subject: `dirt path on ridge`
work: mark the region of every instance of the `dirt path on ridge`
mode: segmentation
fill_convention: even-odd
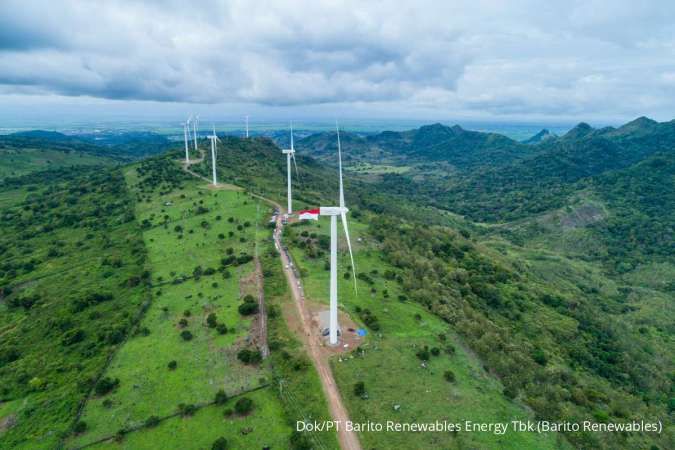
[[[346,429],[346,424],[349,420],[349,415],[343,403],[328,360],[328,353],[322,350],[319,345],[321,338],[312,326],[311,313],[306,303],[300,279],[296,275],[290,264],[290,258],[284,247],[281,239],[283,227],[282,216],[285,210],[277,202],[259,195],[251,193],[251,195],[273,206],[278,211],[275,228],[273,234],[274,241],[279,251],[281,261],[301,323],[303,332],[300,337],[312,360],[319,376],[332,418],[339,423],[337,434],[341,450],[362,450],[357,434]],[[182,160],[181,165],[186,172],[209,183],[208,179],[190,170],[190,165],[200,163],[204,158],[204,151],[200,149],[201,158],[186,162]],[[266,338],[266,320],[261,320],[261,324],[265,327],[264,334]],[[259,301],[263,301],[260,297]]]

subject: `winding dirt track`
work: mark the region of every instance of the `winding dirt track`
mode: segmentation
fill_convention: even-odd
[[[304,295],[301,288],[301,283],[290,265],[290,258],[285,250],[281,239],[283,227],[282,216],[285,210],[276,202],[256,194],[251,194],[276,208],[278,212],[276,225],[273,235],[274,241],[279,251],[281,261],[301,323],[303,332],[301,337],[304,345],[313,362],[319,376],[325,396],[327,399],[332,418],[338,423],[337,430],[338,438],[341,449],[346,450],[358,450],[362,449],[356,433],[346,429],[346,423],[350,420],[331,370],[327,353],[321,351],[319,344],[321,338],[311,325],[311,315],[305,303]],[[202,149],[200,159],[192,160],[188,163],[182,161],[182,167],[188,173],[210,183],[208,179],[190,170],[190,165],[203,161],[204,153]]]
[[[345,425],[350,420],[347,411],[343,403],[329,364],[327,354],[323,353],[318,344],[321,338],[311,325],[311,317],[304,300],[304,296],[300,288],[301,284],[290,264],[290,259],[282,244],[281,237],[283,224],[279,215],[274,233],[274,240],[278,246],[281,259],[284,269],[300,319],[303,331],[302,340],[316,368],[326,397],[328,401],[330,411],[333,418],[338,424],[338,439],[342,450],[361,450],[360,442],[355,432],[347,430]],[[281,211],[281,207],[277,203],[271,202]]]

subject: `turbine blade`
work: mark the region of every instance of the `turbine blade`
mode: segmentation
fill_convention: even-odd
[[[341,212],[341,220],[343,224],[346,239],[349,251],[351,262],[355,293],[358,294],[356,278],[356,268],[354,262],[353,254],[351,244],[346,216],[346,212]]]
[[[291,137],[290,145],[290,149],[293,150],[294,150],[294,146],[293,129],[293,125],[291,121],[290,124],[290,139]]]
[[[344,196],[343,186],[342,169],[341,150],[341,146],[339,130],[338,122],[336,120],[336,127],[338,147],[339,171],[339,206],[344,209],[345,205]]]
[[[298,179],[299,182],[299,174],[297,165],[295,157],[294,152],[292,152],[291,155],[295,169],[296,174],[296,178]]]

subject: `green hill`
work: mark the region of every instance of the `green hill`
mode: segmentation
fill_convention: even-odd
[[[354,420],[457,420],[508,421],[515,417],[555,421],[628,422],[641,419],[669,424],[672,412],[673,222],[673,124],[640,119],[617,129],[594,130],[582,124],[563,137],[527,146],[500,136],[435,125],[408,132],[345,137],[346,194],[355,249],[356,269],[340,254],[341,311],[368,334],[352,352],[332,358],[331,365],[350,415]],[[99,447],[110,448],[208,448],[219,436],[238,447],[336,448],[335,433],[318,431],[302,438],[291,432],[295,421],[329,417],[318,379],[294,330],[291,302],[267,223],[272,208],[251,193],[285,203],[286,160],[270,139],[224,137],[216,159],[220,190],[206,187],[211,175],[210,157],[190,167],[202,180],[181,170],[182,148],[118,168],[63,168],[9,178],[0,183],[0,318],[0,378],[7,381],[0,392],[0,447],[9,448]],[[566,432],[558,434],[397,434],[359,433],[365,448],[671,448],[672,427],[660,434]],[[316,306],[327,303],[327,225],[322,221],[287,226],[282,237],[300,271],[307,300]],[[299,181],[293,183],[297,209],[336,203],[338,185],[329,133],[307,137],[303,145],[317,145],[316,157],[298,156]],[[248,294],[257,293],[259,277],[270,309],[270,359],[248,364],[256,350],[251,317],[240,312]],[[408,172],[369,174],[353,170],[378,153],[394,167],[409,166]],[[241,396],[254,401],[252,414],[229,412]],[[349,281],[353,269],[358,279],[358,295]],[[41,134],[13,139],[44,139]]]

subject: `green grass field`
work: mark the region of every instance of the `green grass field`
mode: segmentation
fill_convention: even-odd
[[[43,170],[55,169],[61,167],[87,165],[108,165],[114,163],[110,159],[75,151],[69,152],[45,149],[39,149],[23,148],[19,150],[0,150],[0,178],[19,176],[32,172]]]
[[[354,292],[351,278],[343,277],[350,263],[344,238],[340,238],[339,294],[341,307],[358,323],[363,323],[357,309],[368,309],[378,320],[380,331],[368,330],[368,337],[361,346],[362,352],[352,352],[348,358],[333,358],[332,366],[352,421],[370,421],[384,423],[388,420],[402,422],[432,422],[436,420],[490,422],[532,418],[525,407],[505,399],[500,382],[485,372],[477,359],[465,349],[449,326],[417,304],[399,300],[401,293],[397,283],[384,277],[385,271],[394,269],[381,260],[378,250],[365,232],[365,224],[350,220],[350,231],[354,248],[357,273],[366,273],[373,284],[358,280],[358,297]],[[510,432],[501,436],[490,433],[428,433],[364,432],[359,435],[364,448],[500,448],[523,449],[567,448],[566,444],[557,442],[554,435]],[[328,254],[313,259],[293,241],[304,231],[319,235],[328,233],[328,224],[326,220],[293,227],[285,239],[301,272],[306,294],[312,300],[328,304],[328,272],[324,266]],[[416,353],[426,346],[440,348],[440,355],[434,356],[423,366]],[[369,397],[365,400],[353,394],[356,382],[363,382]],[[444,372],[451,369],[457,379],[453,384],[445,380]],[[441,334],[445,335],[445,342],[438,339]],[[444,350],[453,347],[452,355]]]
[[[243,295],[256,291],[250,279],[255,264],[249,262],[220,271],[221,260],[231,252],[234,256],[253,255],[255,251],[255,232],[271,234],[271,230],[256,226],[256,217],[266,218],[268,208],[241,191],[208,190],[197,181],[187,181],[181,189],[147,193],[136,208],[137,219],[142,225],[153,285],[153,302],[140,326],[142,332],[130,339],[118,353],[106,373],[107,377],[120,380],[119,387],[106,396],[90,398],[82,418],[89,430],[75,437],[68,446],[76,447],[142,424],[150,416],[162,417],[174,413],[179,404],[204,404],[212,401],[220,388],[230,395],[236,395],[270,382],[270,373],[265,367],[243,365],[237,358],[237,352],[246,346],[251,326],[251,318],[242,317],[237,309]],[[264,443],[267,429],[261,424],[280,424],[272,442],[283,442],[289,435],[277,397],[268,393],[256,393],[258,406],[251,417],[239,420],[252,426],[253,431],[242,438],[238,429],[223,419],[222,410],[217,414],[208,407],[189,419],[171,419],[155,429],[133,432],[119,445],[125,448],[150,448],[157,434],[167,437],[164,448],[181,448],[181,438],[172,438],[188,428],[194,432],[211,428],[215,438],[222,435],[235,442]],[[226,325],[227,333],[222,335],[214,328],[207,327],[206,318],[211,313],[216,314],[218,322]],[[141,189],[137,172],[133,167],[125,173],[133,193]],[[189,330],[193,337],[187,342],[180,336],[183,330]],[[177,361],[176,370],[168,369],[169,361]],[[183,327],[178,324],[182,319],[188,323]]]
[[[72,425],[81,401],[119,343],[118,338],[128,331],[146,296],[147,288],[141,283],[128,284],[129,280],[141,274],[144,255],[137,223],[124,220],[131,215],[121,173],[107,170],[99,173],[85,172],[64,182],[52,183],[50,177],[43,177],[40,188],[36,188],[31,179],[22,180],[18,190],[26,193],[25,199],[16,198],[1,210],[6,220],[2,222],[0,286],[4,293],[0,306],[0,355],[14,354],[9,360],[4,355],[0,366],[0,392],[3,402],[0,406],[0,423],[5,423],[0,433],[0,448],[56,449]],[[98,208],[106,208],[107,216],[96,220],[96,226],[89,226]],[[88,301],[92,293],[112,294],[103,301]],[[81,194],[75,199],[68,195],[70,189],[75,189]],[[68,221],[55,221],[54,217],[70,217]],[[115,270],[109,265],[112,260],[119,262]],[[46,208],[49,214],[40,213]]]
[[[234,404],[234,399],[222,406],[213,405],[200,409],[191,417],[175,417],[162,422],[157,426],[129,434],[120,442],[107,442],[89,447],[98,450],[126,449],[131,450],[153,450],[160,448],[169,450],[198,449],[209,449],[214,441],[224,436],[232,449],[260,449],[268,446],[273,449],[278,448],[286,448],[288,437],[291,431],[290,426],[283,419],[283,411],[271,387],[246,395],[255,405],[253,412],[245,416],[234,414],[225,416],[224,412]]]

